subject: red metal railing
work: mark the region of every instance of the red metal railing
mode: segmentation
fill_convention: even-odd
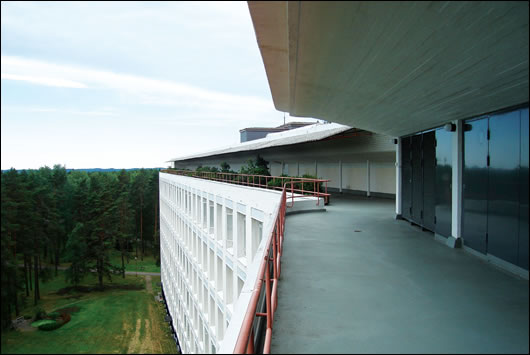
[[[252,294],[249,303],[234,349],[234,353],[242,354],[261,353],[266,354],[270,353],[274,315],[277,307],[278,283],[281,271],[281,259],[283,247],[285,224],[285,214],[287,206],[287,191],[291,193],[290,197],[294,204],[294,198],[302,197],[308,194],[317,197],[317,204],[321,197],[325,198],[326,203],[330,200],[327,191],[327,183],[330,180],[302,178],[254,175],[213,172],[202,172],[171,170],[167,169],[160,172],[194,177],[243,185],[282,190],[281,202],[277,212],[274,227],[267,241],[265,250],[261,256],[262,259]],[[262,317],[266,317],[266,327],[262,350],[255,349],[254,321]],[[258,312],[258,304],[262,291],[263,283],[265,283],[265,312]],[[269,186],[267,182],[280,179],[282,186]],[[304,183],[313,183],[313,190],[305,188]],[[320,183],[325,183],[325,192],[320,192]]]
[[[265,354],[270,353],[272,330],[274,316],[277,306],[277,295],[278,283],[281,271],[281,257],[283,249],[283,244],[285,223],[286,201],[286,189],[287,182],[283,189],[280,205],[273,230],[268,240],[267,245],[262,255],[262,260],[255,285],[251,297],[233,353],[241,354],[245,353],[249,354],[261,352]],[[264,341],[262,351],[256,351],[254,344],[254,333],[253,328],[254,320],[259,317],[266,317],[266,328]],[[263,283],[265,283],[265,296],[266,312],[258,312],[257,308],[262,288]],[[271,275],[271,267],[272,269],[272,278]]]
[[[201,172],[185,170],[165,169],[160,172],[186,176],[195,177],[210,180],[255,187],[279,190],[283,191],[287,183],[291,188],[287,190],[291,195],[292,202],[291,207],[295,198],[301,198],[305,196],[312,196],[317,197],[317,206],[320,201],[320,197],[324,198],[325,204],[329,203],[330,194],[327,193],[327,183],[331,180],[298,177],[272,176],[245,174],[226,173],[220,172]]]

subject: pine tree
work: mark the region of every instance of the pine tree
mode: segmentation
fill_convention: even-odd
[[[120,249],[121,259],[121,267],[122,277],[125,278],[125,259],[129,257],[128,246],[133,227],[133,220],[132,209],[130,205],[129,188],[130,179],[128,174],[123,168],[119,174],[118,179],[116,205],[116,210],[118,211],[119,219],[118,230],[116,235]]]
[[[133,205],[135,206],[136,212],[135,214],[137,218],[137,225],[138,227],[138,219],[139,221],[139,228],[137,227],[137,236],[139,233],[142,248],[141,259],[143,261],[143,254],[144,250],[143,245],[144,215],[144,202],[147,184],[147,178],[145,169],[140,169],[133,181],[132,188],[132,195]],[[136,243],[136,257],[138,257],[138,246]]]
[[[23,242],[19,243],[21,230],[23,230],[22,223],[21,214],[24,204],[24,194],[25,186],[18,172],[13,168],[2,174],[2,209],[3,213],[2,220],[2,277],[2,314],[9,319],[12,305],[16,314],[18,317],[20,308],[19,297],[19,291],[23,289],[23,278],[20,277],[16,258],[17,248],[17,243],[23,246]]]
[[[85,226],[81,223],[78,222],[70,234],[66,245],[65,256],[65,260],[71,262],[70,266],[66,271],[65,275],[67,281],[73,283],[76,288],[88,271],[86,264],[88,253],[86,238],[87,239]]]
[[[110,280],[114,267],[110,263],[110,251],[115,242],[113,238],[115,229],[117,224],[116,211],[116,206],[114,202],[108,175],[93,172],[90,176],[90,185],[88,201],[88,213],[89,221],[87,221],[88,227],[88,247],[89,251],[88,255],[89,267],[95,267],[98,277],[100,287],[103,288],[103,277],[105,276]]]

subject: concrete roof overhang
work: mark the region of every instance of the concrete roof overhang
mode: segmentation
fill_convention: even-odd
[[[266,137],[244,142],[214,150],[197,153],[190,155],[171,159],[165,162],[185,161],[192,159],[217,156],[227,154],[246,151],[253,151],[273,147],[284,146],[321,140],[326,138],[331,137],[350,130],[355,130],[354,128],[334,123],[323,124],[319,123],[274,133],[269,133]]]
[[[528,102],[529,98],[529,2],[383,2],[281,1],[273,2],[249,1],[248,5],[265,67],[275,107],[294,116],[319,118],[393,136],[399,136],[438,126],[449,121],[466,118]]]

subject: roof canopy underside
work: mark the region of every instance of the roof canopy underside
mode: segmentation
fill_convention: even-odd
[[[278,110],[289,112],[291,116],[315,117],[393,136],[399,136],[434,127],[452,120],[466,118],[527,102],[529,97],[529,15],[528,2],[335,2],[250,2],[249,8],[269,82],[275,106]]]

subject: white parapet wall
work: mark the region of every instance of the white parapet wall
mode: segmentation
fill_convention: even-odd
[[[167,306],[183,353],[216,353],[233,349],[254,287],[266,242],[273,228],[282,193],[274,191],[229,184],[164,173],[160,173],[160,222],[161,278]]]

